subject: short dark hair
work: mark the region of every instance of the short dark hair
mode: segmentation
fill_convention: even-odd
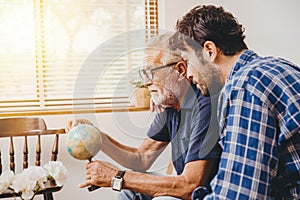
[[[202,6],[196,6],[185,15],[181,19],[177,20],[176,29],[183,34],[188,36],[198,42],[202,47],[206,41],[210,41],[214,42],[217,47],[222,51],[224,55],[234,55],[244,49],[248,48],[244,40],[245,36],[244,33],[244,29],[241,24],[239,24],[237,19],[229,12],[225,12],[222,7],[216,7],[212,5]]]

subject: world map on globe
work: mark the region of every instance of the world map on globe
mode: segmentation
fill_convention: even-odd
[[[94,126],[86,124],[81,124],[69,130],[67,137],[67,150],[70,155],[77,159],[81,160],[85,160],[90,159],[98,153],[102,146],[102,140],[101,133]]]

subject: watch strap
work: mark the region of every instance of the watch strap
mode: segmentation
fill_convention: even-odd
[[[121,179],[119,178],[123,178],[125,174],[125,171],[120,171],[122,170],[118,171],[115,177]]]

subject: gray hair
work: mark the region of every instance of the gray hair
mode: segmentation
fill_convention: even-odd
[[[170,32],[168,32],[151,38],[150,39],[147,44],[146,50],[155,50],[164,52],[164,56],[162,62],[163,63],[173,62],[177,60],[182,60],[181,51],[179,48],[174,48],[170,46],[170,40],[173,36],[174,33]]]
[[[164,62],[169,61],[170,63],[170,60],[174,61],[175,59],[179,60],[177,59],[185,60],[185,58],[183,58],[182,53],[186,51],[190,48],[194,51],[200,63],[205,64],[207,64],[207,60],[204,56],[202,51],[203,47],[197,42],[189,37],[177,31],[178,32],[169,32],[156,36],[152,37],[148,42],[147,44],[147,48],[152,49],[154,49],[164,51],[166,56],[164,58]]]

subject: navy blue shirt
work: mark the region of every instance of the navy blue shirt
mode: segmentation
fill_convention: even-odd
[[[207,97],[202,95],[200,90],[197,89],[195,85],[192,84],[185,98],[180,110],[178,111],[173,108],[166,108],[164,112],[157,114],[148,131],[147,135],[151,138],[158,141],[171,142],[172,148],[172,158],[174,167],[178,175],[183,172],[185,164],[191,161],[215,158],[220,158],[220,148],[218,142],[218,127],[216,117],[216,110],[217,102],[211,103],[211,99],[218,99]],[[205,144],[205,136],[211,134],[209,138],[214,138]],[[201,150],[204,149],[205,153]]]

